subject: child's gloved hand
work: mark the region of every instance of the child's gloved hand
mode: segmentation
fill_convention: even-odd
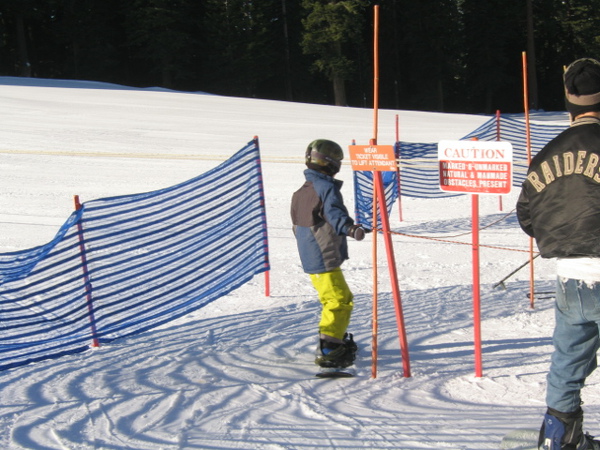
[[[366,230],[360,225],[353,225],[348,229],[347,234],[348,236],[354,238],[355,240],[360,241],[364,239],[366,232]]]

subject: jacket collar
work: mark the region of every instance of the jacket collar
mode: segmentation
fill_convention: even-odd
[[[572,122],[570,126],[572,127],[580,125],[591,124],[599,124],[600,126],[600,118],[593,116],[583,116],[585,117],[580,117],[576,119]]]
[[[320,179],[325,180],[329,182],[332,182],[339,187],[341,187],[344,181],[333,178],[334,177],[312,169],[305,169],[304,171],[305,177],[307,181],[313,181],[316,179]]]

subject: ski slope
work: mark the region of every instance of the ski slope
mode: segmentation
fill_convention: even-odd
[[[342,267],[356,299],[351,329],[359,346],[356,378],[325,380],[315,378],[314,353],[319,306],[309,279],[301,270],[289,219],[289,200],[303,182],[303,152],[314,138],[329,138],[344,145],[368,142],[373,133],[372,110],[128,88],[97,83],[0,78],[0,252],[12,252],[48,242],[73,209],[73,195],[85,200],[150,191],[179,183],[218,165],[256,135],[261,144],[269,232],[271,296],[265,297],[263,276],[196,312],[160,328],[80,353],[0,372],[0,447],[8,449],[134,449],[141,450],[216,449],[304,450],[311,449],[496,449],[505,433],[520,427],[538,428],[544,411],[545,377],[552,348],[554,261],[535,259],[536,291],[543,292],[530,309],[528,269],[522,269],[505,282],[506,290],[493,286],[527,260],[528,239],[519,229],[513,210],[518,191],[503,197],[502,209],[496,196],[480,196],[483,377],[475,378],[474,359],[471,250],[471,199],[467,196],[437,199],[402,198],[402,222],[396,206],[391,214],[394,247],[410,354],[411,377],[404,376],[386,255],[381,243],[377,252],[379,347],[376,378],[372,376],[371,344],[373,287],[373,234],[361,242],[349,242],[351,259]],[[385,110],[379,113],[378,143],[391,145],[395,139],[395,115],[399,115],[401,141],[426,142],[461,138],[490,118],[485,116]],[[597,371],[589,380],[584,392],[587,431],[600,434],[600,379]],[[345,163],[339,176],[349,208],[353,208],[351,167]]]

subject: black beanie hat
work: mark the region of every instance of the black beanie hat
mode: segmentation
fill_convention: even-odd
[[[574,118],[583,113],[593,111],[600,111],[600,63],[594,59],[588,58],[583,58],[575,61],[568,66],[564,74],[565,96],[565,101],[566,107],[570,114]]]

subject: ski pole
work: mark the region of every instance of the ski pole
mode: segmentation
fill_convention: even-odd
[[[497,283],[493,285],[493,288],[496,288],[500,286],[504,289],[506,289],[504,282],[505,281],[524,267],[529,264],[530,260],[528,260],[520,266],[501,280]],[[536,254],[533,259],[534,259],[541,255],[538,252],[537,256]]]

